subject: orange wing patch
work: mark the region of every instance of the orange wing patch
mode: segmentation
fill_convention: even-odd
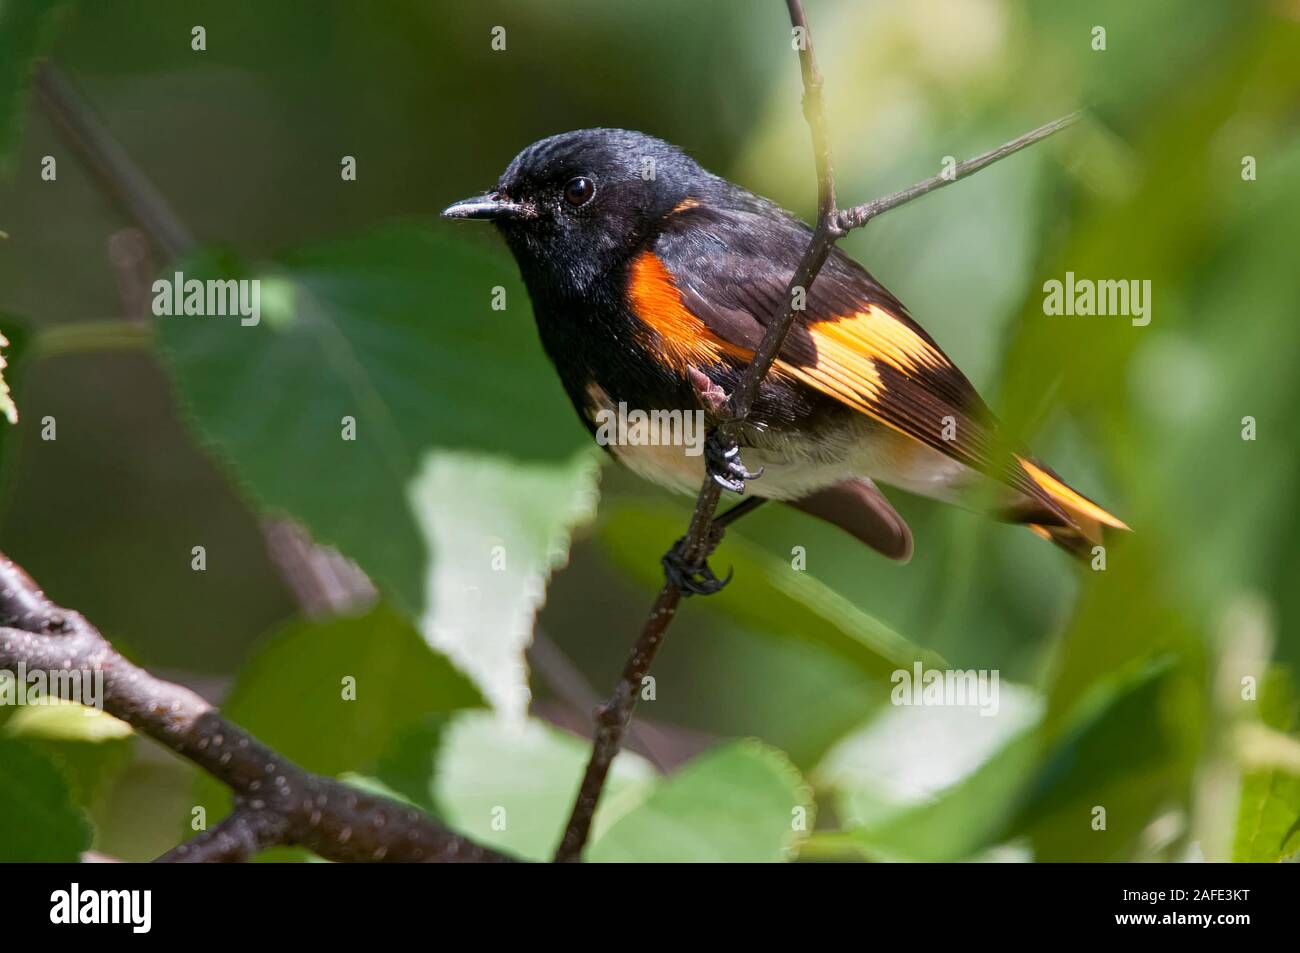
[[[916,372],[922,369],[937,369],[947,367],[949,362],[938,350],[906,324],[884,309],[873,305],[866,309],[847,316],[839,316],[811,322],[809,328],[821,354],[823,341],[840,345],[859,359],[864,358],[873,361],[884,361],[905,372]]]
[[[811,365],[795,365],[782,360],[776,362],[777,368],[868,415],[876,416],[875,400],[884,388],[874,363],[869,357],[842,341],[819,334],[814,329],[812,335],[816,348],[816,363]]]
[[[780,362],[783,368],[808,384],[877,419],[882,419],[879,401],[885,388],[878,369],[879,365],[887,364],[904,373],[918,375],[950,367],[949,362],[936,348],[906,324],[884,309],[873,305],[853,314],[812,321],[806,326],[817,354],[816,364],[809,367],[793,366]]]
[[[896,429],[907,432],[884,412],[885,386],[878,368],[887,365],[912,378],[925,378],[952,367],[946,356],[921,335],[887,310],[873,304],[858,312],[810,321],[806,327],[816,352],[816,364],[811,367],[780,365],[790,373],[823,392]]]

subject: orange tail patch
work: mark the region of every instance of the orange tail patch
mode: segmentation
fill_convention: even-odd
[[[1128,531],[1129,527],[1116,517],[1066,484],[1053,473],[1041,465],[1018,456],[1016,460],[1045,499],[1065,515],[1067,525],[1053,525],[1055,521],[1028,519],[1024,520],[1032,531],[1072,552],[1078,553],[1087,549],[1088,545],[1102,544],[1105,528]]]

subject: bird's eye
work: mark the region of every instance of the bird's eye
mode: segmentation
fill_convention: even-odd
[[[583,176],[579,176],[572,179],[564,186],[563,194],[566,202],[575,207],[584,205],[591,200],[595,191],[595,186],[591,179]]]

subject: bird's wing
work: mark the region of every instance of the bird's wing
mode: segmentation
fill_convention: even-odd
[[[904,306],[849,257],[834,249],[810,290],[779,355],[773,373],[794,379],[956,460],[1035,496],[1039,495],[1012,453],[998,443],[995,419],[966,377],[908,314]],[[768,322],[784,300],[786,285],[810,236],[806,227],[770,209],[720,211],[703,205],[684,207],[669,218],[657,240],[633,260],[628,289],[635,314],[656,331],[661,353],[684,364],[705,365],[725,354],[745,361],[753,355]]]

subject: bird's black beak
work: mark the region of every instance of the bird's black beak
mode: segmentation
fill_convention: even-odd
[[[495,192],[484,195],[472,197],[456,203],[448,207],[441,213],[444,218],[465,220],[472,219],[497,221],[533,219],[537,217],[537,212],[533,206],[509,200]]]

